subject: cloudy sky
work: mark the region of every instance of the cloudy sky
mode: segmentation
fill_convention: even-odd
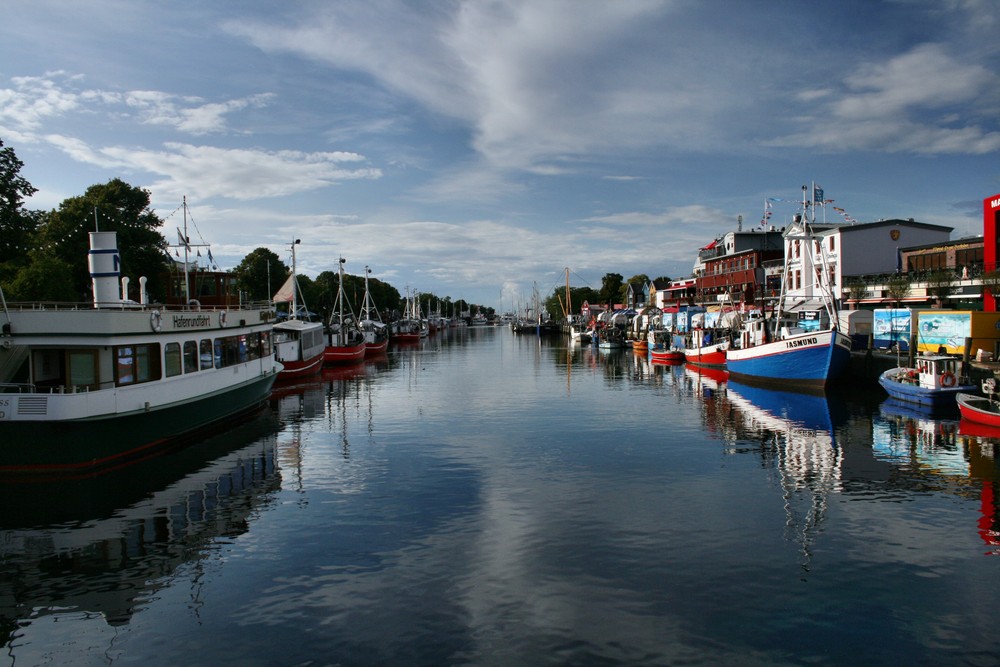
[[[843,0],[836,2],[697,0],[412,0],[262,0],[139,2],[128,0],[6,0],[0,28],[0,138],[24,163],[23,175],[39,190],[27,207],[45,210],[115,177],[149,190],[168,239],[175,240],[182,197],[190,203],[193,241],[209,243],[221,269],[233,268],[248,252],[264,245],[290,262],[289,243],[298,237],[297,265],[308,276],[336,268],[338,255],[347,258],[346,271],[360,275],[365,265],[393,285],[508,309],[530,299],[533,284],[545,295],[563,283],[566,266],[573,284],[597,286],[606,272],[678,277],[690,274],[697,249],[725,231],[759,225],[766,197],[799,199],[802,185],[815,181],[835,203],[827,206],[827,220],[905,218],[954,227],[954,238],[981,233],[982,199],[1000,191],[1000,6],[993,0]],[[779,225],[794,212],[791,205],[775,206],[771,221]]]

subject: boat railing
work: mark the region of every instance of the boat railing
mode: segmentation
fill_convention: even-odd
[[[30,383],[0,383],[0,393],[35,393],[35,386]]]
[[[162,311],[203,312],[225,311],[234,309],[255,311],[262,310],[273,310],[273,304],[268,301],[247,302],[230,306],[220,305],[202,305],[198,303],[182,304],[174,304],[152,303],[142,304],[137,302],[128,301],[124,302],[98,302],[96,309],[103,310],[141,311],[151,311],[158,310]],[[45,302],[10,302],[6,303],[8,311],[90,311],[95,310],[95,304],[91,302],[69,302],[47,301]]]

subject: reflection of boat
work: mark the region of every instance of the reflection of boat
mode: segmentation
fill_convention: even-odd
[[[887,370],[880,375],[879,383],[893,398],[926,406],[954,405],[955,395],[961,392],[968,393],[976,390],[975,384],[959,384],[962,380],[959,371],[959,359],[946,355],[928,355],[917,357],[913,368],[900,367]]]
[[[782,430],[791,426],[804,428],[831,436],[836,425],[846,420],[846,408],[825,392],[805,392],[781,390],[736,380],[730,377],[727,386],[727,392],[730,399],[738,404],[741,397],[756,409],[752,412],[758,416],[767,415],[772,427],[780,425]]]
[[[0,314],[0,368],[8,368],[0,386],[0,474],[83,475],[149,456],[174,441],[262,406],[280,370],[271,345],[272,308],[203,308],[195,302],[179,308],[153,307],[145,296],[145,279],[140,280],[140,303],[127,300],[127,280],[119,287],[119,256],[115,232],[91,232],[90,268],[94,295],[92,304],[5,304]]]
[[[0,577],[0,617],[22,629],[68,612],[100,616],[112,627],[129,623],[141,599],[148,600],[173,581],[174,572],[203,560],[220,538],[233,539],[245,532],[254,513],[281,485],[277,464],[276,415],[266,410],[257,417],[224,434],[206,440],[171,457],[149,461],[90,480],[42,484],[20,484],[0,490],[2,499],[16,504],[18,511],[4,514],[0,531],[0,556],[8,576]],[[7,646],[12,659],[19,653],[17,646]]]

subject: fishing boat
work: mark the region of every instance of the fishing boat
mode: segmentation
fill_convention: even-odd
[[[388,347],[389,335],[388,327],[381,319],[370,292],[368,277],[371,272],[370,268],[365,266],[365,289],[359,325],[364,337],[366,359],[385,353]]]
[[[915,358],[913,367],[898,367],[884,371],[879,378],[879,383],[890,396],[899,400],[930,407],[938,407],[955,404],[955,398],[958,393],[974,393],[979,389],[960,374],[960,359],[947,355],[923,355]]]
[[[272,304],[204,307],[196,301],[170,306],[150,302],[145,290],[146,278],[139,279],[139,301],[128,299],[128,278],[121,278],[116,232],[90,232],[89,265],[93,289],[93,303],[7,303],[1,297],[0,327],[0,474],[16,476],[85,476],[147,458],[214,426],[236,420],[264,404],[282,367],[276,360],[272,334],[274,314]]]
[[[304,304],[301,312],[298,305],[299,293],[296,276],[295,246],[301,242],[298,238],[291,244],[292,260],[292,272],[284,285],[274,297],[274,301],[290,301],[289,318],[274,325],[274,346],[276,359],[284,366],[279,378],[281,381],[298,379],[318,373],[322,367],[325,344],[322,323],[299,318],[300,312],[309,313]]]
[[[345,260],[342,256],[339,260],[339,271],[338,292],[332,313],[324,331],[325,343],[323,354],[323,362],[328,365],[357,363],[364,359],[366,351],[364,335],[358,326],[352,310],[347,302],[344,287],[344,268]]]
[[[730,342],[724,331],[720,330],[699,328],[692,331],[686,342],[684,353],[686,362],[702,366],[721,368],[727,366],[727,353]]]
[[[419,306],[416,305],[416,299],[409,297],[405,301],[403,317],[393,322],[390,340],[393,344],[405,344],[418,343],[421,339],[427,335],[422,325],[419,315]]]
[[[984,397],[966,393],[958,393],[955,397],[962,419],[982,425],[1000,428],[1000,404],[995,397],[996,389],[996,381],[992,378],[988,378],[982,381],[982,388]]]
[[[685,354],[683,350],[673,349],[654,349],[649,351],[650,356],[652,361],[657,362],[681,362],[685,361]]]
[[[829,270],[826,264],[825,245],[814,240],[808,211],[815,211],[817,200],[821,200],[820,190],[813,185],[813,200],[807,202],[807,188],[803,188],[803,213],[795,217],[785,234],[786,254],[779,298],[766,317],[761,311],[751,311],[738,321],[733,342],[727,354],[727,368],[733,376],[754,379],[759,382],[771,382],[823,387],[840,376],[846,368],[851,349],[851,338],[837,329],[838,320],[833,296],[829,284]],[[793,302],[788,290],[794,274],[796,283],[804,276],[812,287],[811,292],[796,291]]]

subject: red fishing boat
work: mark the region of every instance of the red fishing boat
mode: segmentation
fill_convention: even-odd
[[[1000,428],[1000,402],[994,399],[994,392],[988,390],[987,383],[994,383],[992,379],[984,380],[983,387],[986,396],[979,396],[963,393],[956,394],[956,400],[961,416],[965,420],[988,426]]]

